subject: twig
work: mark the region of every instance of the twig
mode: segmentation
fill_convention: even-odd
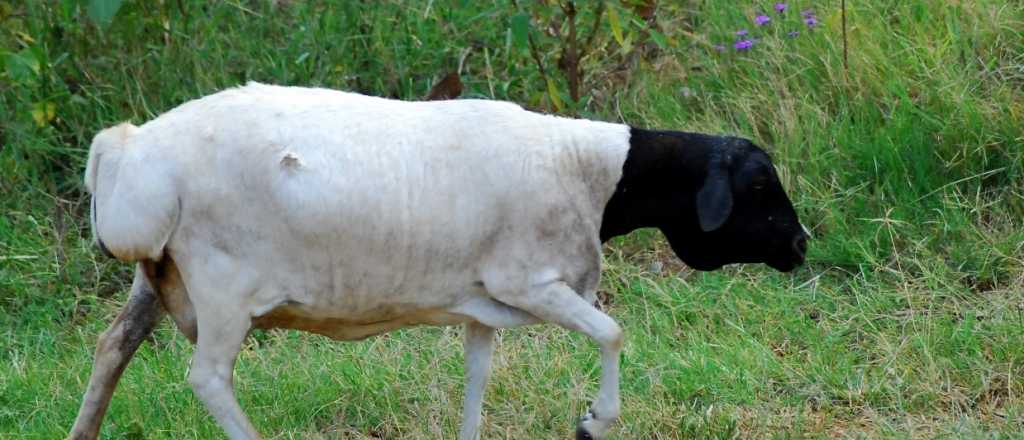
[[[841,6],[842,16],[843,47],[843,52],[844,70],[848,72],[849,68],[848,63],[848,46],[847,29],[846,6],[846,0],[842,0]]]
[[[462,74],[464,65],[466,60],[472,51],[475,47],[471,46],[463,49],[460,55],[458,65],[457,72],[460,76]]]
[[[10,255],[6,256],[0,255],[0,261],[6,261],[10,260],[14,261],[21,260],[29,260],[41,258],[37,255]]]
[[[967,181],[978,178],[984,178],[989,176],[1006,170],[1008,167],[1002,167],[990,170],[970,176],[959,179],[941,186],[938,188],[920,197],[914,201],[916,203],[937,193],[951,186],[954,186]]]
[[[528,41],[531,55],[537,65],[539,71],[542,77],[546,83],[548,77],[535,42],[531,33],[528,33]]]
[[[564,63],[564,67],[568,81],[570,90],[570,97],[574,103],[578,103],[579,99],[580,74],[579,63],[580,60],[576,25],[575,20],[577,12],[573,0],[561,5],[569,25],[569,30],[568,41],[563,41],[562,59]]]

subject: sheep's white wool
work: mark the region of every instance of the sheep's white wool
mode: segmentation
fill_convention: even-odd
[[[256,317],[278,310],[274,325],[300,317],[308,328],[343,338],[360,337],[407,324],[462,322],[482,309],[499,318],[515,311],[497,308],[483,290],[527,288],[531,284],[562,280],[588,295],[596,288],[600,259],[599,232],[603,209],[618,183],[629,145],[628,126],[530,113],[511,103],[476,100],[403,102],[329,90],[250,84],[186,103],[137,128],[125,124],[100,133],[93,143],[85,181],[96,198],[96,235],[120,259],[158,258],[166,251],[176,262],[190,291],[191,297],[221,295],[218,301]]]

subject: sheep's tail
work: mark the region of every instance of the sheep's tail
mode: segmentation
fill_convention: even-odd
[[[96,135],[91,145],[85,172],[85,186],[92,195],[91,221],[94,239],[104,253],[120,260],[133,261],[144,259],[159,260],[162,256],[166,244],[177,225],[180,213],[180,203],[167,162],[156,156],[145,140],[136,136],[139,129],[127,122],[101,131]]]

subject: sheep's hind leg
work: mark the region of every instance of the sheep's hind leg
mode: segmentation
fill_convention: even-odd
[[[198,326],[198,337],[195,351],[193,355],[188,380],[195,393],[231,440],[258,439],[259,435],[244,414],[234,394],[232,374],[236,358],[249,329],[248,319],[238,319],[230,316],[220,322],[204,318],[203,308],[197,308]]]
[[[204,260],[202,265],[191,266],[179,261],[184,283],[195,312],[197,331],[197,340],[191,362],[188,381],[196,395],[231,440],[248,440],[261,438],[245,414],[236,399],[233,387],[233,371],[237,357],[251,327],[251,315],[244,305],[244,292],[251,288],[252,277],[235,262],[227,258],[212,257]]]
[[[450,312],[470,317],[476,321],[466,324],[465,353],[466,382],[462,424],[459,440],[477,440],[480,435],[483,397],[490,374],[494,343],[495,328],[508,328],[534,324],[540,322],[537,318],[524,311],[516,309],[487,297],[478,297],[456,307]]]
[[[165,314],[157,293],[146,276],[140,262],[137,268],[127,303],[106,331],[99,337],[89,384],[76,419],[68,438],[76,440],[95,439],[98,434],[103,418],[108,408],[114,390],[125,368],[142,342]]]
[[[479,440],[483,398],[490,374],[494,343],[495,329],[479,323],[473,322],[466,324],[465,344],[465,360],[466,378],[462,425],[459,440]]]
[[[179,329],[192,344],[196,344],[197,332],[195,310],[190,300],[180,273],[175,262],[166,256],[160,264],[147,263],[145,268],[150,278],[156,285],[163,307],[172,318]]]

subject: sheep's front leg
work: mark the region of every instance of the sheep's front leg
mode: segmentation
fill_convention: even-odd
[[[618,324],[610,317],[590,304],[562,281],[553,281],[530,287],[526,293],[519,291],[493,292],[499,301],[527,312],[545,321],[554,323],[571,330],[578,331],[588,336],[598,344],[601,350],[602,375],[600,381],[600,391],[589,412],[582,417],[577,427],[576,436],[578,440],[603,438],[620,413],[619,380],[619,358],[624,338],[623,332]]]
[[[495,329],[476,322],[467,324],[464,344],[466,377],[465,396],[463,411],[463,420],[459,440],[477,440],[480,436],[480,430],[483,398],[490,374],[494,343]]]
[[[150,333],[165,313],[157,293],[146,276],[140,263],[137,268],[128,301],[122,310],[109,327],[99,338],[96,350],[93,368],[79,412],[68,438],[76,440],[95,439],[98,434],[102,420],[108,408],[112,395],[125,368],[142,342]]]

